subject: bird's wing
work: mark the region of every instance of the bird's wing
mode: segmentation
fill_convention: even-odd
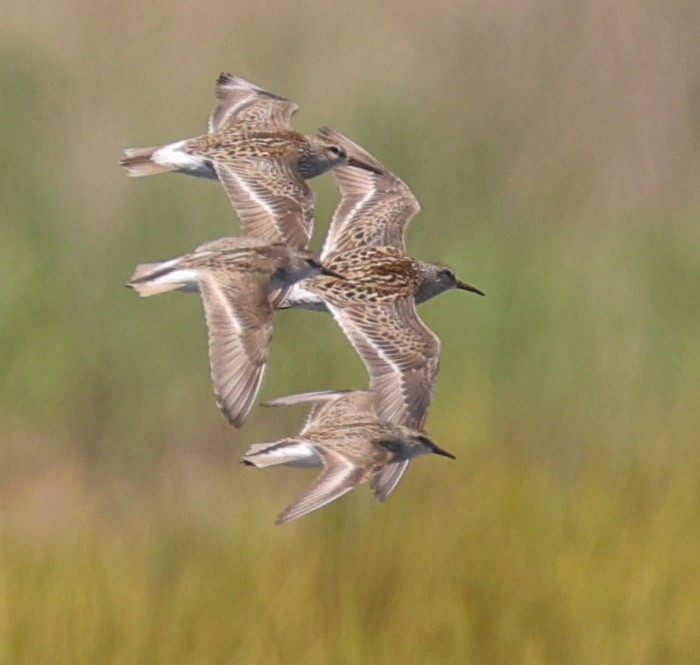
[[[230,201],[240,220],[243,234],[271,242],[283,242],[293,247],[303,248],[307,246],[313,230],[314,194],[302,177],[295,163],[290,160],[269,158],[257,160],[248,158],[233,161],[213,160],[213,165]]]
[[[291,395],[274,399],[265,403],[266,406],[283,406],[307,403],[313,404],[300,435],[319,427],[341,426],[363,422],[376,421],[377,417],[374,405],[374,394],[367,390],[343,390],[339,391],[317,391]]]
[[[327,302],[328,307],[353,346],[362,358],[370,374],[370,388],[376,396],[376,408],[379,418],[390,422],[419,428],[423,426],[431,399],[439,366],[440,342],[436,335],[421,321],[416,311],[414,297],[408,297],[394,302],[374,304],[356,303],[340,306]]]
[[[405,183],[386,168],[368,152],[341,134],[324,127],[318,132],[320,136],[343,146],[349,155],[376,168],[380,173],[349,166],[338,167],[332,171],[341,194],[341,200],[333,216],[321,256],[325,258],[333,254],[364,246],[391,246],[405,251],[404,237],[407,226],[420,209],[419,202]]]
[[[373,476],[369,482],[375,497],[379,501],[384,501],[393,491],[397,486],[409,464],[409,459],[389,463],[380,468]]]
[[[346,458],[334,451],[319,446],[318,450],[324,465],[324,469],[309,487],[277,517],[276,524],[281,524],[300,517],[318,509],[344,495],[358,485],[365,477],[365,470],[350,463]]]
[[[216,97],[219,102],[209,118],[208,129],[210,133],[224,131],[236,126],[244,126],[251,129],[291,129],[291,117],[298,109],[297,104],[285,98],[269,92],[242,78],[223,72],[218,78],[216,84]]]
[[[253,404],[265,371],[273,327],[273,310],[267,295],[267,284],[263,275],[233,272],[222,275],[213,271],[201,270],[199,278],[199,284],[208,328],[210,368],[216,396],[221,409],[231,424],[237,427],[241,426]]]

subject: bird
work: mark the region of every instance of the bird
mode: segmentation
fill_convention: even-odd
[[[366,150],[338,132],[325,128],[323,136],[350,151],[365,163],[374,167],[374,171],[360,170],[348,165],[335,169],[332,173],[342,196],[333,216],[320,257],[329,268],[343,276],[341,280],[324,275],[302,280],[291,287],[278,308],[301,308],[331,312],[340,327],[362,359],[370,375],[370,387],[376,396],[376,409],[382,419],[396,424],[419,428],[423,427],[433,394],[439,367],[441,347],[439,338],[425,325],[418,315],[416,305],[452,288],[484,295],[483,291],[457,278],[452,268],[443,264],[417,260],[406,254],[405,233],[407,226],[420,209],[419,202],[406,184]],[[382,472],[398,482],[410,462],[406,459],[387,466]]]
[[[279,465],[307,467],[323,467],[322,472],[310,486],[277,517],[276,524],[282,524],[312,512],[339,498],[369,479],[375,497],[382,502],[395,488],[400,477],[383,478],[381,471],[389,465],[409,460],[416,456],[431,453],[455,459],[454,455],[438,446],[427,433],[419,429],[390,423],[379,419],[373,407],[375,396],[372,391],[362,390],[345,391],[322,391],[289,396],[268,402],[269,406],[276,406],[311,402],[313,407],[306,423],[298,435],[270,443],[254,444],[241,459],[244,465],[262,468]]]
[[[273,330],[274,299],[283,296],[286,289],[297,280],[319,274],[338,275],[321,264],[310,251],[295,249],[283,243],[269,244],[257,238],[227,237],[205,243],[188,254],[169,260],[137,265],[127,285],[144,297],[175,290],[198,291],[202,299],[208,331],[210,369],[218,404],[230,424],[240,428],[251,409],[260,386],[269,356],[269,346]]]
[[[306,248],[313,230],[314,194],[305,181],[339,166],[350,165],[362,169],[376,170],[375,166],[366,164],[330,138],[334,132],[323,127],[315,137],[292,130],[291,118],[298,109],[297,103],[263,89],[246,79],[223,72],[216,81],[217,105],[210,117],[206,134],[156,147],[127,148],[120,163],[131,176],[137,177],[172,172],[219,180],[240,220],[243,235],[259,238],[269,243],[282,242],[298,248]]]
[[[342,166],[335,169],[332,174],[341,194],[341,199],[334,213],[320,256],[323,261],[357,265],[364,257],[374,257],[378,268],[382,265],[380,256],[385,255],[390,262],[394,259],[404,259],[403,264],[412,274],[414,295],[417,305],[452,288],[484,295],[483,291],[457,278],[454,270],[449,265],[413,259],[406,254],[405,233],[408,225],[420,210],[420,203],[406,184],[367,151],[347,137],[329,128],[323,128],[319,133],[325,140],[342,146],[345,151],[349,151],[374,170],[358,169],[352,166]],[[301,308],[322,311],[328,310],[323,298],[308,287],[313,281],[303,280],[291,288],[280,308]],[[346,287],[351,288],[351,280],[347,280]]]

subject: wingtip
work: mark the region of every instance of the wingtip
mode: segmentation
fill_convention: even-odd
[[[395,177],[383,164],[360,145],[348,137],[326,125],[319,127],[317,135],[320,139],[341,145],[347,151],[348,161],[348,165],[356,168],[363,169],[377,176],[385,176]]]
[[[326,125],[318,127],[317,134],[318,138],[339,143],[346,143],[351,140],[339,132]]]
[[[274,523],[276,525],[282,525],[296,518],[296,516],[290,516],[287,509],[276,517]]]
[[[260,406],[267,408],[281,406],[284,404],[278,401],[283,398],[281,398],[272,398],[274,399],[267,400],[259,403]]]
[[[241,428],[245,422],[251,410],[254,403],[257,388],[250,394],[239,396],[241,400],[240,404],[237,403],[237,399],[224,399],[218,392],[218,388],[215,386],[215,395],[217,406],[228,423],[230,425],[237,429]]]
[[[244,423],[248,414],[238,413],[233,416],[229,414],[225,406],[219,405],[221,411],[229,425],[233,426],[237,429],[240,429]]]
[[[339,133],[332,129],[329,125],[323,125],[318,128],[318,133],[319,135],[323,134],[326,135],[331,135],[336,136],[334,135],[339,135]]]
[[[216,80],[216,85],[217,87],[231,83],[235,82],[237,78],[231,73],[226,71],[222,71],[218,76]]]

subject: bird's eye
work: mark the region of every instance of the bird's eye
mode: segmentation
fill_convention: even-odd
[[[440,276],[449,279],[447,280],[452,280],[456,279],[456,276],[453,270],[448,268],[444,268],[446,269],[442,269],[439,273]]]
[[[339,147],[335,146],[329,146],[329,151],[333,154],[337,156],[343,156],[343,152]]]

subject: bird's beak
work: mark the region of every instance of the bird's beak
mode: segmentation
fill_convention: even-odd
[[[436,445],[434,445],[432,451],[435,455],[436,454],[447,457],[453,460],[457,458],[451,453],[441,448]]]
[[[337,278],[342,280],[346,279],[344,276],[324,266],[323,266],[321,270],[321,274],[324,275]]]
[[[472,292],[480,295],[485,296],[484,292],[476,287],[464,282],[457,280],[455,283],[455,288],[459,289]]]
[[[348,157],[348,165],[354,167],[358,168],[375,173],[377,175],[384,175],[384,171],[381,169],[362,161],[352,157]]]

